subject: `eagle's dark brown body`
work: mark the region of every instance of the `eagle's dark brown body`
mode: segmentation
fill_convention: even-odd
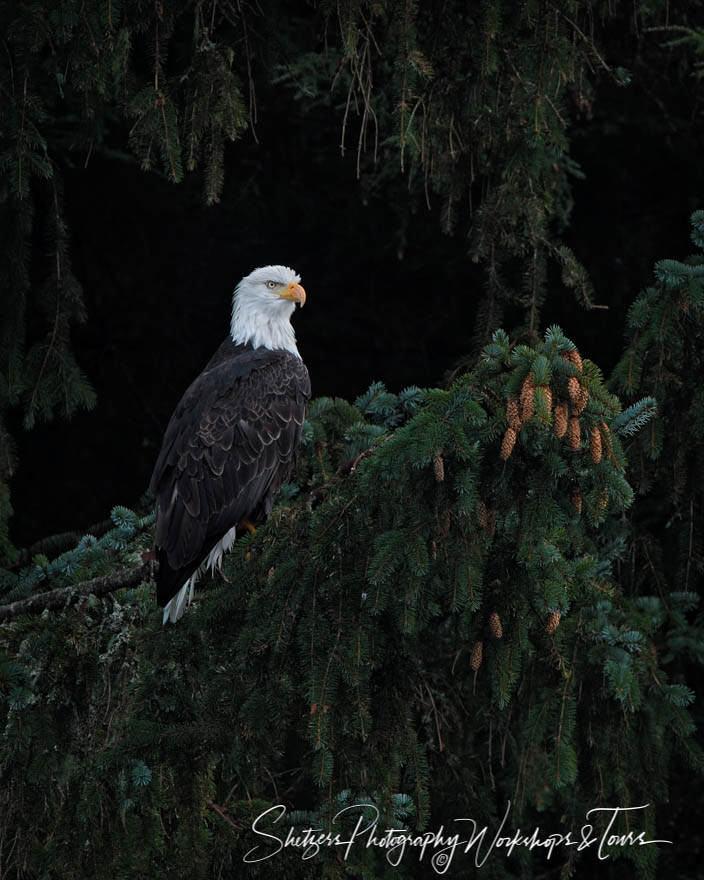
[[[173,598],[234,526],[243,519],[258,523],[268,516],[281,486],[291,476],[311,388],[307,369],[297,356],[287,351],[237,345],[228,338],[182,397],[169,422],[150,485],[157,502],[156,548],[159,564],[157,579],[157,602],[163,607]]]

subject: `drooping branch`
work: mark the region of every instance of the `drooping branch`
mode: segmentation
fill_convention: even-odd
[[[52,610],[69,607],[90,595],[103,596],[122,588],[138,586],[141,582],[153,580],[157,563],[150,559],[137,568],[125,569],[73,585],[44,592],[0,607],[0,623],[7,622],[18,616],[39,614],[47,609]]]

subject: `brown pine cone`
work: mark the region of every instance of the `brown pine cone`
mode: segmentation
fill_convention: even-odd
[[[608,458],[613,457],[613,447],[610,429],[606,422],[602,421],[600,425],[604,449]]]
[[[542,385],[544,386],[539,386],[542,390],[546,397],[547,407],[548,411],[552,410],[552,391],[550,387],[546,385]]]
[[[535,394],[534,396],[537,400],[539,391],[545,398],[545,405],[548,412],[552,409],[552,392],[549,385],[539,385],[535,390]]]
[[[552,635],[556,630],[560,623],[560,616],[559,612],[554,611],[549,614],[546,622],[545,631],[548,635]]]
[[[489,631],[492,637],[496,639],[501,639],[503,634],[501,619],[497,611],[493,611],[490,615],[489,620]]]
[[[581,385],[578,378],[575,376],[570,376],[568,380],[568,392],[573,405],[576,406],[581,392]]]
[[[582,359],[578,351],[575,349],[563,353],[562,356],[571,363],[581,372],[583,368],[583,364]]]
[[[438,526],[437,537],[440,539],[444,539],[449,533],[451,525],[451,513],[449,509],[445,508],[438,514]]]
[[[555,433],[558,438],[562,438],[567,431],[569,419],[568,412],[568,407],[566,401],[562,401],[557,404],[554,410],[554,427]]]
[[[579,394],[577,400],[574,404],[573,411],[575,415],[579,415],[585,408],[588,402],[589,398],[589,393],[586,387],[581,386]]]
[[[598,464],[602,457],[602,440],[600,431],[598,427],[594,427],[591,431],[590,442],[590,452],[593,463]]]
[[[445,478],[444,461],[441,453],[438,453],[435,457],[433,461],[433,470],[436,481],[440,482],[444,481]]]
[[[570,492],[570,502],[575,508],[580,515],[582,511],[583,497],[581,491],[578,486],[573,486]]]
[[[515,429],[508,427],[502,441],[500,453],[500,458],[505,461],[506,461],[512,452],[515,444],[517,435]]]
[[[483,642],[480,640],[475,642],[471,650],[470,663],[472,670],[476,672],[482,664],[483,656]]]
[[[534,392],[535,386],[532,374],[530,372],[525,378],[521,388],[520,399],[520,410],[521,422],[525,423],[531,420],[534,414],[535,410]]]
[[[522,425],[520,414],[520,410],[519,399],[512,397],[507,401],[506,412],[508,426],[517,432],[519,431]]]
[[[609,502],[609,491],[605,488],[599,491],[597,498],[596,505],[596,511],[599,512],[603,511],[607,506]]]
[[[496,528],[496,511],[492,509],[488,509],[487,514],[487,534],[489,538],[493,538]]]
[[[573,416],[569,420],[567,431],[567,440],[570,447],[573,451],[577,451],[579,449],[581,434],[580,424],[579,419]]]

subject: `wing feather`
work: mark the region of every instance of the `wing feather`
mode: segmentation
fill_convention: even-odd
[[[281,487],[292,471],[311,388],[306,367],[292,354],[238,346],[226,341],[208,366],[184,394],[169,423],[151,482],[157,509],[156,544],[161,559],[158,595],[159,603],[165,605],[229,529],[243,519],[261,519],[267,516]]]

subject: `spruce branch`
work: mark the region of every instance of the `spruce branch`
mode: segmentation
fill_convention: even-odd
[[[154,579],[157,563],[150,559],[134,569],[124,569],[69,586],[44,592],[0,607],[0,623],[7,622],[21,615],[35,615],[47,610],[66,608],[91,595],[103,596],[122,588],[134,587],[145,581]]]
[[[84,531],[67,531],[40,539],[28,547],[21,549],[16,562],[11,566],[11,570],[18,570],[28,564],[36,554],[57,555],[74,547],[83,536]],[[88,527],[84,533],[98,537],[104,535],[115,525],[111,519],[105,519]]]
[[[374,454],[374,449],[367,449],[361,453],[345,461],[337,470],[333,476],[333,478],[348,476],[354,473],[360,461]],[[328,488],[328,484],[314,488],[309,494],[307,501],[308,506],[312,509],[319,503]]]

